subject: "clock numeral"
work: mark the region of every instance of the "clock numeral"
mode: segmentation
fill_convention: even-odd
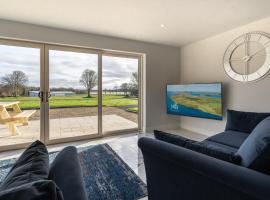
[[[224,62],[228,62],[229,64],[230,58],[230,52],[227,51],[224,56]]]
[[[257,41],[261,41],[260,40],[262,36],[263,35],[260,35],[257,40]]]
[[[248,42],[250,39],[250,34],[248,32],[245,36],[245,40],[243,41]]]
[[[268,47],[270,44],[270,40],[268,41],[263,44],[264,48]]]
[[[224,67],[226,72],[229,73],[232,71],[231,67],[229,65],[225,65]]]
[[[244,81],[248,81],[248,75],[242,75],[243,82]]]

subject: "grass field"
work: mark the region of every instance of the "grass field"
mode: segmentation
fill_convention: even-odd
[[[134,113],[138,113],[138,107],[133,107],[135,108],[128,108],[127,111]]]
[[[70,96],[54,96],[50,98],[50,104],[49,104],[51,108],[55,108],[74,107],[92,107],[97,106],[98,102],[97,96],[93,95],[91,98],[87,98],[83,93],[82,95]],[[123,96],[117,95],[103,95],[103,106],[110,106],[115,107],[133,105],[137,105],[138,103],[138,99],[136,98],[127,98]],[[15,101],[20,101],[19,105],[21,109],[35,109],[40,107],[39,98],[37,97],[2,97],[4,98],[0,98],[0,102]]]

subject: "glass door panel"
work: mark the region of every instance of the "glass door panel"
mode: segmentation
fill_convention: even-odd
[[[98,134],[98,56],[99,55],[83,51],[66,48],[62,48],[58,49],[49,49],[49,98],[49,140],[70,138],[86,136],[93,136]]]
[[[39,96],[40,86],[41,80],[40,76],[41,62],[41,48],[27,47],[26,46],[25,42],[21,47],[19,42],[14,45],[8,45],[12,43],[0,42],[0,147],[12,145],[17,145],[30,143],[40,138],[40,134],[41,130],[40,125],[41,116],[40,111],[41,106]]]
[[[102,58],[102,129],[103,133],[120,131],[132,129],[138,129],[138,98],[139,94],[138,67],[138,58],[133,58],[117,57],[104,55]]]

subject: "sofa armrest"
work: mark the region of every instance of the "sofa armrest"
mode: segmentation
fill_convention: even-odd
[[[77,150],[76,148],[72,146],[68,146],[61,151],[59,153],[56,157],[51,165],[49,175],[49,179],[53,180],[60,189],[62,192],[65,200],[87,200],[87,196],[86,194],[84,181],[83,179],[82,172],[78,156]]]
[[[264,200],[269,199],[270,193],[270,176],[239,166],[220,160],[171,144],[149,138],[140,138],[138,144],[141,149],[143,154],[146,172],[149,199],[156,200],[168,199],[172,200],[176,199],[195,200],[212,200],[210,199],[221,200],[233,199],[242,200]]]

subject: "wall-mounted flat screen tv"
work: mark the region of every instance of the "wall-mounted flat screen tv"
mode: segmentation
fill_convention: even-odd
[[[205,118],[220,120],[222,120],[222,83],[205,83],[203,84],[199,84],[177,85],[167,85],[167,95],[166,99],[167,105],[167,113],[170,114],[187,116]]]

